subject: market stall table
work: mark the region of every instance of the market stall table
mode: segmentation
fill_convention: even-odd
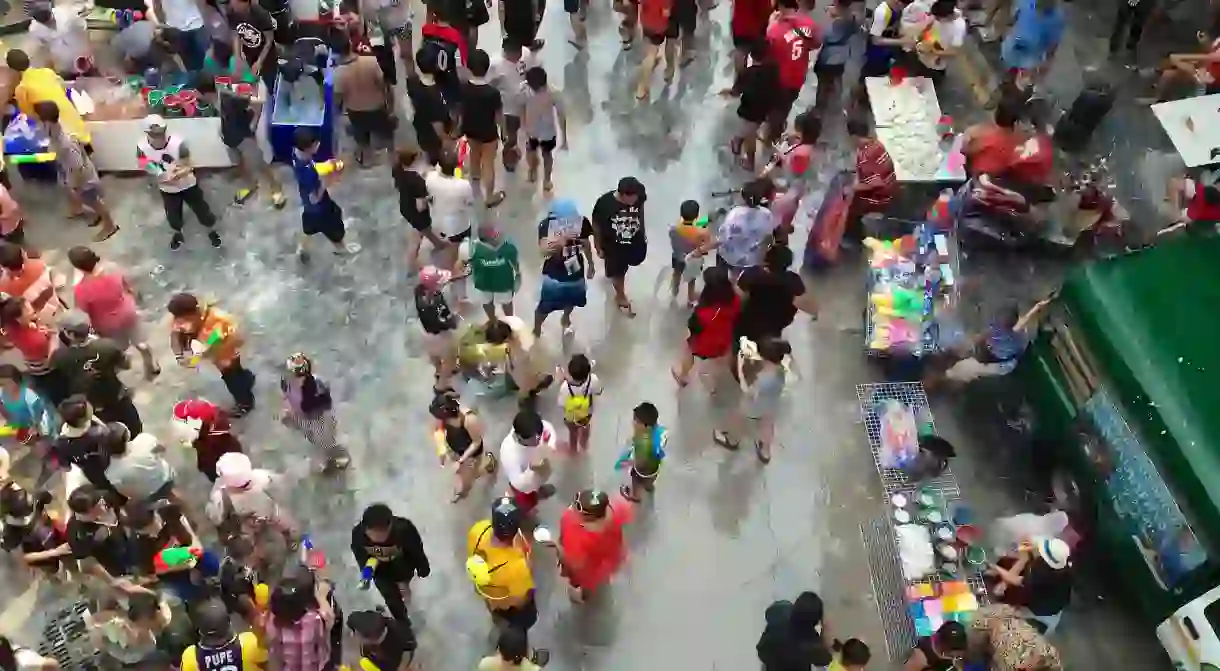
[[[936,434],[926,394],[919,383],[858,384],[857,389],[861,419],[866,428],[868,442],[882,485],[886,507],[884,516],[861,526],[875,596],[882,620],[887,652],[892,661],[902,661],[910,652],[920,636],[930,635],[943,621],[953,620],[968,623],[973,611],[986,601],[986,590],[981,574],[985,557],[978,545],[964,542],[969,512],[960,502],[960,489],[950,469],[946,468],[939,476],[916,481],[903,469],[886,467],[883,444],[893,427],[888,425],[887,411],[893,405],[911,413],[911,430],[922,436]],[[906,576],[901,558],[899,536],[908,536],[927,528],[940,564],[935,571],[918,577]],[[962,556],[956,561],[942,561],[941,546],[959,547]],[[940,529],[951,530],[950,541],[937,534]]]
[[[1152,105],[1151,109],[1187,167],[1192,168],[1220,163],[1220,93],[1195,97]]]
[[[962,141],[961,135],[946,137],[942,125],[944,120],[931,80],[919,77],[905,79],[895,84],[889,77],[870,77],[865,82],[873,115],[876,135],[889,153],[894,163],[896,176],[899,182],[916,184],[945,185],[960,184],[966,179],[964,158],[961,153]]]

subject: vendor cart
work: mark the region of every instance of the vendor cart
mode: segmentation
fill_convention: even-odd
[[[981,546],[967,542],[966,530],[975,531],[967,518],[969,513],[960,503],[960,489],[951,471],[947,469],[937,477],[916,482],[904,470],[883,467],[882,448],[883,421],[879,409],[885,402],[898,402],[909,408],[927,424],[923,431],[934,432],[926,395],[920,383],[858,384],[857,391],[861,416],[884,493],[886,510],[884,515],[860,526],[868,561],[874,594],[882,621],[887,653],[891,661],[901,661],[909,654],[919,637],[928,635],[944,621],[953,620],[967,623],[987,595],[982,578],[983,561]],[[899,535],[915,526],[928,526],[933,539],[938,538],[938,529],[952,529],[951,540],[934,540],[935,546],[950,545],[963,551],[955,569],[946,561],[936,572],[917,578],[906,577],[899,554]],[[914,512],[918,505],[927,521],[902,518],[900,510]],[[933,501],[925,508],[920,499]],[[931,510],[940,510],[940,516],[933,516]]]

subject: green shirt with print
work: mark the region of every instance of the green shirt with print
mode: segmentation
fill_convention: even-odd
[[[497,246],[476,239],[472,244],[470,263],[473,283],[476,290],[487,293],[514,293],[517,287],[518,250],[511,241],[504,240]]]

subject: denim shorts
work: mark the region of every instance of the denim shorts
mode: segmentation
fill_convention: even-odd
[[[568,281],[561,281],[543,275],[537,309],[537,313],[545,315],[555,311],[561,311],[586,306],[586,284],[584,278]]]

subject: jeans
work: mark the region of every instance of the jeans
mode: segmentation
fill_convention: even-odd
[[[180,31],[181,42],[177,45],[183,64],[189,72],[196,72],[202,70],[206,54],[210,40],[206,25],[197,29]]]
[[[1109,42],[1109,50],[1112,54],[1119,51],[1122,39],[1122,34],[1126,28],[1128,32],[1126,48],[1132,51],[1136,49],[1141,38],[1143,28],[1154,7],[1154,0],[1140,0],[1133,7],[1125,0],[1118,0],[1118,9]]]
[[[180,232],[184,225],[184,204],[189,206],[201,225],[210,229],[214,227],[216,219],[209,206],[200,187],[197,184],[179,192],[169,192],[161,191],[166,217],[171,228],[176,232]]]
[[[252,409],[255,405],[255,399],[253,391],[256,377],[253,373],[242,366],[240,359],[234,359],[229,366],[220,371],[222,380],[234,400],[237,407],[245,409]]]
[[[397,621],[409,623],[409,618],[404,598],[400,590],[403,585],[409,584],[411,574],[391,564],[374,571],[373,582],[376,588],[383,598],[390,614]]]

